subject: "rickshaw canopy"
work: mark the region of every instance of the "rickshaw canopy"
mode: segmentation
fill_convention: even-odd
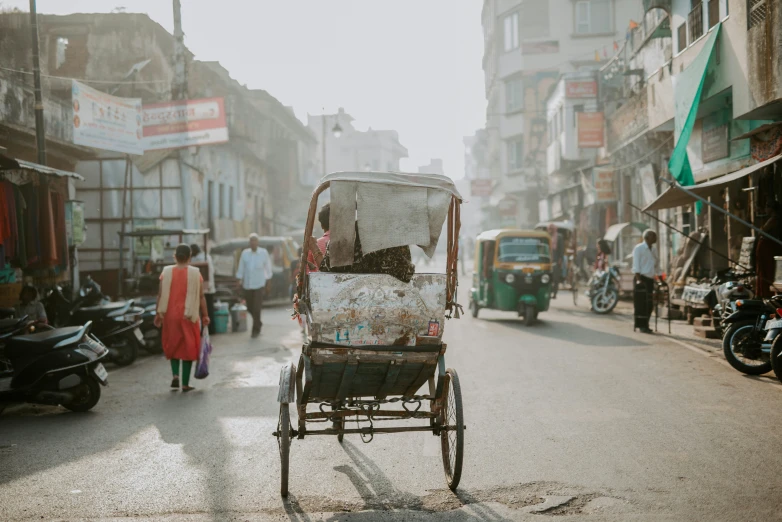
[[[327,186],[330,190],[330,245],[331,267],[347,266],[353,264],[356,233],[360,239],[362,252],[366,254],[390,248],[414,245],[420,246],[429,257],[433,256],[449,209],[454,198],[460,203],[463,199],[452,180],[443,175],[363,172],[344,172],[327,175],[321,180],[321,190]]]
[[[497,229],[483,232],[477,237],[477,241],[491,241],[496,240],[502,237],[515,237],[550,238],[549,234],[545,231],[537,230],[511,229]]]

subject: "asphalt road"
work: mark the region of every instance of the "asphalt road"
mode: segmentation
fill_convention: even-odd
[[[447,364],[459,371],[464,397],[467,429],[464,474],[457,495],[445,487],[438,438],[425,434],[378,435],[371,444],[363,444],[358,436],[347,436],[342,446],[332,437],[313,437],[293,441],[289,501],[279,499],[279,456],[273,436],[278,412],[276,397],[280,366],[298,358],[301,342],[295,323],[283,309],[265,311],[264,337],[256,343],[246,333],[216,337],[211,376],[189,394],[169,391],[169,366],[162,357],[147,357],[131,367],[110,370],[110,386],[93,412],[77,415],[55,407],[16,407],[0,416],[0,520],[161,520],[165,521],[324,520],[588,520],[782,520],[782,388],[765,379],[749,378],[660,336],[634,335],[627,316],[600,317],[565,304],[563,294],[538,325],[526,329],[514,315],[482,311],[478,319],[467,317],[446,324]]]

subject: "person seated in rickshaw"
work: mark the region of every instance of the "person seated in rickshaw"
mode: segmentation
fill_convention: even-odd
[[[415,266],[412,262],[410,246],[396,247],[381,250],[363,255],[357,226],[356,235],[354,249],[354,264],[341,267],[331,267],[329,250],[330,242],[327,246],[325,256],[320,266],[320,271],[338,273],[371,274],[385,274],[390,275],[406,283],[410,282],[415,272]]]

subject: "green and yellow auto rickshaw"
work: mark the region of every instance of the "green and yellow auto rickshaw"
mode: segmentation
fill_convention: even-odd
[[[536,320],[539,312],[548,310],[551,297],[551,269],[550,236],[546,232],[533,230],[503,229],[484,232],[478,236],[476,243],[474,272],[470,298],[470,307],[473,317],[477,317],[479,312],[483,308],[505,311],[516,311],[526,325],[532,325]]]

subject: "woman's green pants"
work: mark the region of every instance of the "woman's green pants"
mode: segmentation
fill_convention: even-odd
[[[181,380],[182,386],[188,386],[189,384],[190,377],[193,361],[182,361],[182,373]],[[180,359],[171,359],[171,363],[172,373],[174,377],[178,377],[180,368]]]

